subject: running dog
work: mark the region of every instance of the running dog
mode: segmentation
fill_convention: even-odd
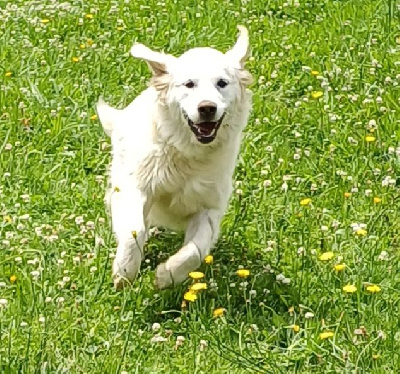
[[[184,245],[164,263],[159,264],[156,271],[156,287],[163,289],[180,283],[188,277],[188,273],[199,267],[218,238],[220,222],[227,207],[232,190],[232,179],[240,146],[242,131],[246,125],[251,108],[251,93],[247,88],[253,78],[244,66],[249,50],[248,30],[238,25],[239,34],[236,44],[226,54],[212,48],[193,48],[178,57],[152,50],[141,44],[134,44],[130,51],[133,57],[146,61],[152,73],[149,87],[124,109],[120,110],[110,107],[101,98],[97,106],[98,115],[105,132],[112,138],[112,161],[110,169],[110,186],[105,200],[110,208],[113,228],[118,242],[116,254],[113,264],[113,278],[115,287],[119,289],[133,281],[139,272],[144,255],[143,250],[149,227],[154,226],[185,230]]]

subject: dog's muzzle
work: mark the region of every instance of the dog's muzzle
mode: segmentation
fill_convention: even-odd
[[[207,121],[195,123],[191,120],[185,111],[183,111],[183,114],[188,123],[190,128],[195,135],[198,141],[203,144],[208,144],[212,142],[216,137],[218,130],[220,127],[225,116],[224,112],[218,121]]]

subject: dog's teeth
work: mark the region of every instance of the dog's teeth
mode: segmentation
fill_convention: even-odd
[[[202,136],[207,138],[212,137],[214,137],[215,133],[215,130],[209,134],[205,135],[202,135]]]

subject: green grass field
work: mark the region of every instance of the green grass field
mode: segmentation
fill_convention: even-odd
[[[400,373],[400,7],[394,0],[327,0],[179,1],[65,0],[1,0],[0,11],[0,373]],[[153,287],[155,266],[180,247],[183,234],[159,230],[149,239],[142,271],[133,288],[117,293],[112,286],[111,263],[116,245],[103,202],[111,146],[95,115],[95,104],[100,95],[115,106],[124,106],[143,90],[150,75],[146,65],[130,57],[129,50],[134,41],[177,55],[194,46],[213,46],[225,52],[236,41],[238,23],[248,26],[253,52],[247,66],[254,76],[254,107],[244,138],[235,177],[235,192],[222,225],[221,237],[213,252],[213,263],[202,265],[208,289],[200,292],[197,301],[182,303],[184,294],[192,280],[172,290],[160,292]],[[236,275],[240,267],[251,271],[246,279]],[[213,317],[216,308],[224,308],[221,316]]]

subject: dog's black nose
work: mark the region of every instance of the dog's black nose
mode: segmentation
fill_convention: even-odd
[[[199,103],[198,107],[198,111],[201,116],[207,118],[213,117],[216,114],[217,110],[217,106],[214,102],[208,101],[203,101]]]

